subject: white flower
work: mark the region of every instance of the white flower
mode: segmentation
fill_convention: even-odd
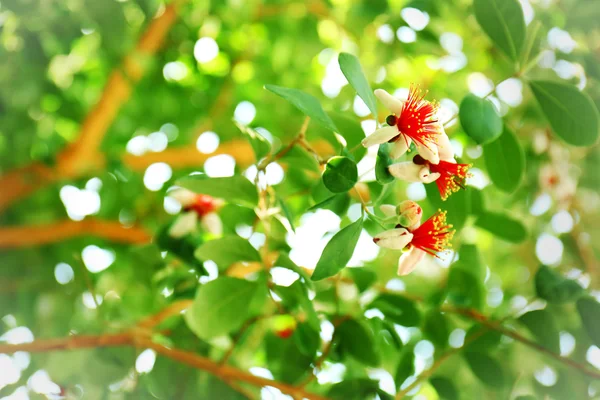
[[[389,172],[395,177],[410,182],[432,183],[440,177],[440,173],[431,173],[429,169],[426,165],[418,165],[410,161],[390,165],[388,168]]]
[[[413,236],[407,229],[403,228],[395,228],[397,229],[388,230],[380,233],[373,238],[373,241],[379,246],[385,248],[396,250],[401,250],[409,244],[412,240]]]

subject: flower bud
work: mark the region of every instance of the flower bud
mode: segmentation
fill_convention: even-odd
[[[397,229],[388,230],[380,233],[373,238],[374,243],[381,247],[386,248],[397,250],[401,250],[409,244],[413,238],[413,235],[407,230],[403,228],[395,228]]]
[[[282,339],[286,339],[292,336],[296,328],[297,324],[295,318],[290,315],[279,315],[272,318],[272,328],[275,334]]]
[[[410,231],[417,228],[420,224],[422,215],[422,210],[420,206],[415,202],[410,200],[406,200],[399,204],[397,208],[397,212],[400,216],[399,223]]]

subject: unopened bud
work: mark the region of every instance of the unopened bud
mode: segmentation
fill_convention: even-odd
[[[294,332],[297,326],[297,322],[295,318],[290,315],[279,315],[272,318],[272,328],[275,334],[279,337],[285,339],[289,338]]]

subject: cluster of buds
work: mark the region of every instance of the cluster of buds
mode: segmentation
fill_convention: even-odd
[[[182,211],[169,230],[169,236],[176,238],[185,236],[196,231],[199,224],[203,230],[217,236],[222,235],[222,223],[217,211],[223,206],[224,202],[220,199],[216,199],[207,195],[194,193],[186,189],[177,189],[168,194],[169,196],[177,201],[182,206]]]
[[[422,209],[417,203],[408,200],[401,203],[396,207],[392,205],[383,205],[379,208],[389,218],[393,218],[397,223],[394,229],[384,231],[375,236],[373,240],[379,247],[397,250],[405,250],[398,262],[398,275],[406,275],[413,271],[427,253],[437,258],[439,253],[451,247],[450,242],[454,234],[453,226],[446,223],[446,212],[439,210],[423,223],[421,225]]]
[[[424,95],[418,87],[411,85],[406,103],[401,101],[382,89],[375,90],[375,96],[393,113],[386,118],[387,126],[380,128],[362,141],[364,147],[382,144],[387,142],[393,145],[389,155],[395,160],[409,151],[412,142],[420,155],[415,156],[412,161],[397,163],[389,166],[390,173],[395,177],[412,182],[430,183],[436,181],[441,197],[444,201],[453,193],[464,187],[470,164],[458,164],[448,137],[437,115],[439,108],[439,104],[425,100]]]

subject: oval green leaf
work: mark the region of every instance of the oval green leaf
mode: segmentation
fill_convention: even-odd
[[[472,372],[480,381],[486,385],[497,389],[501,388],[505,385],[506,379],[504,371],[500,363],[490,356],[484,353],[470,351],[466,351],[464,355],[467,362]]]
[[[356,91],[359,96],[365,103],[371,112],[374,118],[377,119],[377,109],[375,96],[368,81],[365,76],[359,61],[357,57],[351,54],[342,52],[338,57],[338,61],[342,72],[350,84]]]
[[[321,256],[311,277],[313,281],[321,280],[335,275],[345,267],[351,258],[357,243],[363,226],[363,221],[361,218],[345,227],[334,235],[325,247]]]
[[[265,85],[265,88],[283,98],[296,107],[306,115],[326,128],[335,132],[338,130],[336,126],[327,113],[325,112],[317,98],[300,90],[292,88],[288,88],[272,85]]]
[[[401,387],[404,381],[415,373],[415,360],[414,347],[410,346],[403,349],[394,377],[394,380],[398,389]]]
[[[512,61],[518,61],[526,35],[526,27],[523,10],[520,4],[517,0],[474,0],[474,7],[476,19],[486,34],[490,37],[497,47],[501,49]]]
[[[536,338],[537,342],[549,350],[557,354],[560,354],[560,340],[559,331],[552,315],[549,311],[544,309],[542,310],[535,310],[527,313],[521,316],[518,321],[524,324],[534,337]]]
[[[459,400],[459,394],[457,389],[453,382],[449,379],[444,377],[434,377],[430,379],[431,386],[432,385],[438,394],[441,400]]]
[[[479,215],[475,223],[476,226],[485,230],[497,237],[513,243],[519,243],[523,241],[527,238],[528,234],[527,230],[524,224],[517,220],[512,218],[505,214],[495,212],[485,211]]]
[[[408,327],[419,325],[421,320],[421,313],[415,302],[412,300],[400,295],[385,293],[377,297],[367,308],[375,308],[381,311],[384,315],[386,319],[396,324]]]
[[[470,136],[477,144],[484,144],[489,143],[495,140],[502,134],[503,128],[503,122],[494,105],[489,100],[478,97],[473,94],[468,94],[461,102],[459,113],[460,122],[466,134]]]
[[[225,268],[236,262],[245,261],[261,261],[260,255],[256,249],[245,239],[238,236],[233,235],[205,242],[195,252],[195,256],[202,261],[211,260],[215,262],[220,268]]]
[[[374,367],[378,366],[380,362],[379,356],[376,350],[373,333],[370,328],[366,326],[362,323],[354,319],[348,319],[341,323],[336,329],[335,333],[340,340],[339,344],[344,352],[349,354],[358,361],[366,365]]]
[[[561,274],[542,264],[535,275],[535,282],[536,292],[539,297],[551,303],[560,304],[571,302],[576,300],[582,296],[585,292],[584,290],[576,281],[564,278]]]
[[[519,186],[523,178],[525,167],[525,154],[516,136],[512,131],[505,127],[503,132],[498,139],[483,146],[483,153],[488,173],[494,185],[504,192],[511,193]]]
[[[596,346],[600,347],[600,304],[594,299],[590,297],[582,297],[577,302],[577,309],[584,327],[589,337]]]
[[[329,159],[322,175],[323,182],[327,189],[334,193],[342,193],[352,189],[358,180],[358,172],[356,163],[347,157],[337,156]]]
[[[599,134],[599,116],[597,108],[591,98],[586,94],[578,90],[575,86],[560,82],[538,80],[529,82],[530,87],[537,101],[555,133],[567,143],[576,146],[588,146],[593,144],[597,141]]]
[[[258,204],[258,195],[256,187],[247,179],[242,176],[237,176],[214,178],[209,178],[205,175],[199,174],[188,176],[177,181],[177,185],[190,190],[196,193],[209,195],[215,197],[225,199],[231,203],[236,203],[247,206],[254,207]]]

